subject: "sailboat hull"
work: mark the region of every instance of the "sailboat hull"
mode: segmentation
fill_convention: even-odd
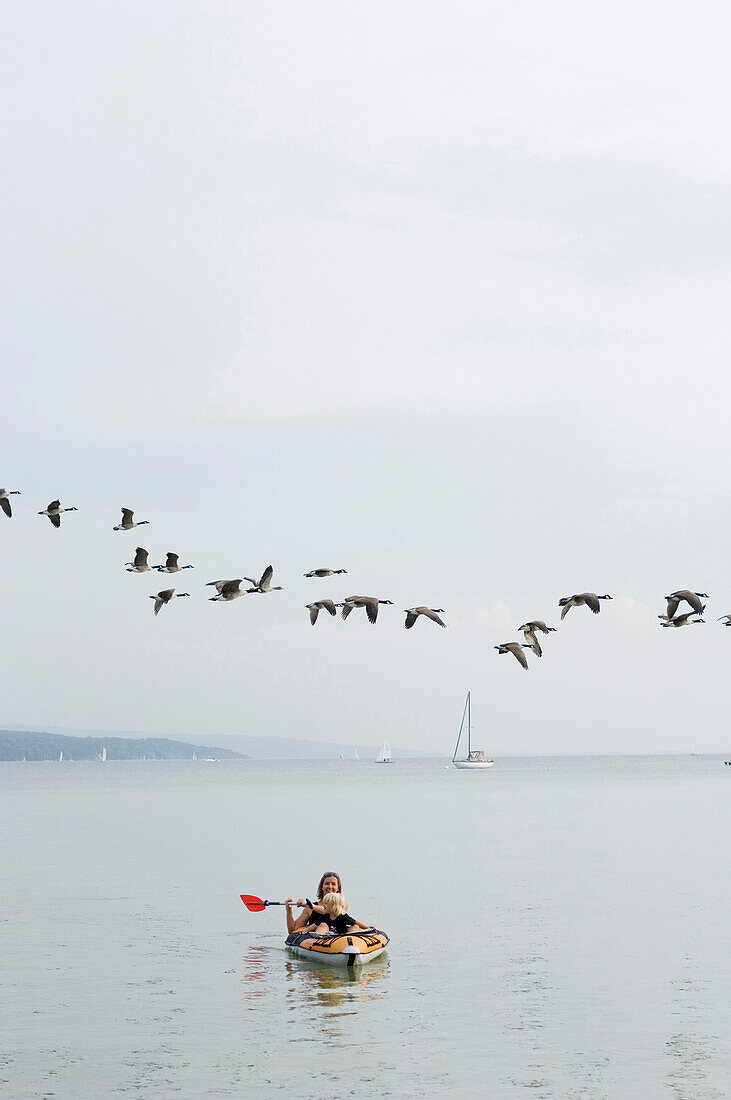
[[[481,770],[489,768],[494,765],[494,760],[476,761],[464,761],[453,760],[452,763],[456,768],[464,770]]]

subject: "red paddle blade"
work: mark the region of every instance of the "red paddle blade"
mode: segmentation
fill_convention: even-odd
[[[242,894],[240,896],[242,901],[248,910],[252,912],[260,912],[265,910],[266,906],[263,900],[255,896]]]

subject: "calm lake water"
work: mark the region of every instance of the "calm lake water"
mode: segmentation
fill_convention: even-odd
[[[445,1095],[544,1098],[725,1098],[731,1095],[729,910],[731,770],[718,757],[500,759],[487,773],[458,772],[435,759],[376,766],[368,761],[0,764],[2,918],[0,963],[0,1094],[10,1097],[203,1097],[253,1095],[400,1097]],[[280,909],[250,915],[238,899],[242,891],[276,899],[313,893],[322,871],[339,870],[354,915],[385,929],[392,938],[387,954],[357,979],[290,959],[284,949],[284,918]]]

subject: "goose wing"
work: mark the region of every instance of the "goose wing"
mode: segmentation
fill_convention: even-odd
[[[61,522],[61,518],[58,512],[52,512],[48,517],[55,528],[60,528]]]
[[[702,614],[704,609],[704,606],[696,593],[691,591],[687,591],[683,594],[685,599],[695,613]]]
[[[589,607],[594,614],[598,614],[600,610],[600,605],[598,597],[595,593],[582,593],[579,598],[581,599],[585,606]]]
[[[309,606],[310,616],[310,621],[312,625],[315,625],[320,609],[318,604],[314,604]]]
[[[137,546],[133,564],[136,566],[146,565],[148,557],[148,550]]]
[[[417,620],[418,616],[418,612],[414,611],[406,611],[405,628],[407,629],[411,629]]]
[[[7,517],[12,517],[12,510],[10,500],[4,496],[0,498],[0,505],[5,513]]]
[[[241,583],[241,579],[232,579],[222,583],[219,589],[220,595],[230,595],[239,591],[239,587]],[[218,584],[222,582],[217,582],[216,587],[218,588]]]
[[[428,607],[419,607],[415,609],[419,615],[420,614],[430,619],[442,627],[445,627],[446,625],[437,613],[432,609]]]
[[[667,597],[667,617],[669,621],[675,616],[680,600],[674,596]]]
[[[513,654],[524,669],[528,670],[528,663],[522,645],[519,643],[513,642],[507,644],[506,648]]]
[[[324,600],[320,601],[320,607],[325,610],[328,611],[331,616],[336,616],[336,607],[334,601],[327,599]]]
[[[368,619],[371,624],[375,624],[377,619],[379,604],[377,598],[363,598],[363,605],[365,608]]]
[[[166,553],[166,568],[171,569],[176,567],[178,563],[179,555],[171,552]]]

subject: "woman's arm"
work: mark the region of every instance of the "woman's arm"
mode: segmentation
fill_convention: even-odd
[[[306,924],[309,919],[311,912],[304,899],[298,899],[296,903],[293,903],[293,899],[290,898],[285,901],[285,913],[288,933],[298,931]],[[292,904],[299,906],[304,906],[303,912],[295,919],[292,913]]]
[[[298,899],[295,905],[304,907],[302,913],[295,919],[292,914],[292,899],[287,899],[285,913],[286,913],[287,927],[289,933],[302,930],[307,925],[310,920],[312,915],[315,910],[310,908],[307,904],[305,899]]]

